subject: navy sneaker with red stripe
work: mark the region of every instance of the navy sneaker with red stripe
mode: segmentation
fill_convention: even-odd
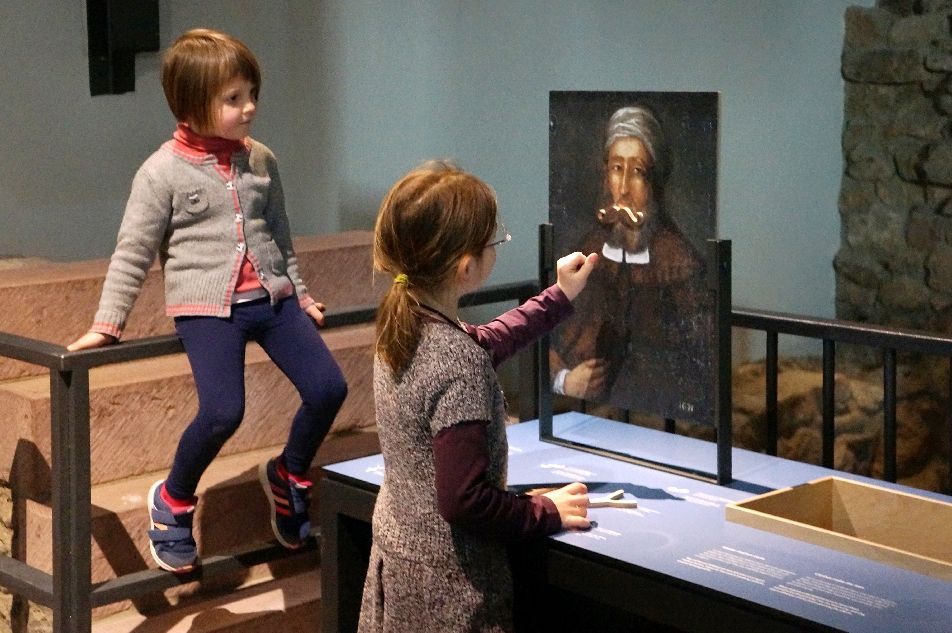
[[[281,457],[276,457],[259,466],[259,479],[269,501],[271,512],[271,526],[276,538],[280,544],[289,549],[298,549],[308,537],[310,532],[309,509],[311,482],[291,476],[285,468]]]
[[[194,569],[197,558],[197,546],[192,534],[192,528],[196,498],[189,499],[186,506],[174,508],[167,503],[162,495],[164,480],[159,480],[151,486],[148,496],[148,506],[150,517],[150,529],[148,533],[152,557],[161,568],[176,573],[187,573]]]

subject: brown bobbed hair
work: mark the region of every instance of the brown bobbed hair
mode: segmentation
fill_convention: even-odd
[[[261,82],[259,65],[254,55],[246,45],[232,36],[211,29],[197,28],[188,31],[179,36],[165,52],[162,64],[162,84],[169,107],[178,121],[188,123],[200,131],[206,131],[215,124],[215,114],[213,110],[213,100],[225,84],[236,77],[242,77],[254,85],[254,92],[257,97]]]
[[[396,275],[406,275],[406,282],[395,282],[387,291],[378,310],[376,329],[376,352],[395,374],[401,373],[409,363],[419,342],[422,327],[415,290],[431,291],[439,289],[451,280],[461,259],[466,255],[480,256],[497,228],[497,206],[495,193],[486,183],[447,161],[430,161],[411,171],[396,182],[384,198],[376,220],[373,253],[375,270]]]

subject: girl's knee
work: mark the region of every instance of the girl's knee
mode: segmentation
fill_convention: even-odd
[[[244,403],[238,404],[222,405],[200,408],[199,416],[208,432],[217,437],[226,439],[235,433],[240,425],[244,415]]]
[[[328,381],[325,387],[326,394],[325,401],[330,405],[339,408],[344,401],[348,393],[348,386],[344,377],[339,374],[336,379]]]
[[[343,375],[339,373],[319,382],[309,389],[307,393],[301,394],[303,402],[312,407],[323,409],[332,408],[336,410],[343,404],[348,392],[348,386]]]

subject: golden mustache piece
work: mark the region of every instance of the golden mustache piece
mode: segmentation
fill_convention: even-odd
[[[630,224],[632,229],[642,223],[645,215],[643,211],[634,211],[628,207],[616,204],[608,208],[599,209],[596,215],[598,222],[602,224],[615,224],[621,222],[625,224]]]

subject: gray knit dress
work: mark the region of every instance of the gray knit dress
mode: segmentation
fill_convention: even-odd
[[[489,354],[461,330],[447,323],[426,322],[413,360],[398,379],[378,357],[375,365],[374,382],[377,422],[386,471],[373,516],[373,541],[359,624],[360,633],[495,632],[512,631],[512,582],[504,543],[493,537],[451,525],[437,511],[433,437],[442,430],[463,421],[490,420],[486,435],[489,460],[487,477],[492,486],[506,487],[507,444],[505,426],[505,402]]]

